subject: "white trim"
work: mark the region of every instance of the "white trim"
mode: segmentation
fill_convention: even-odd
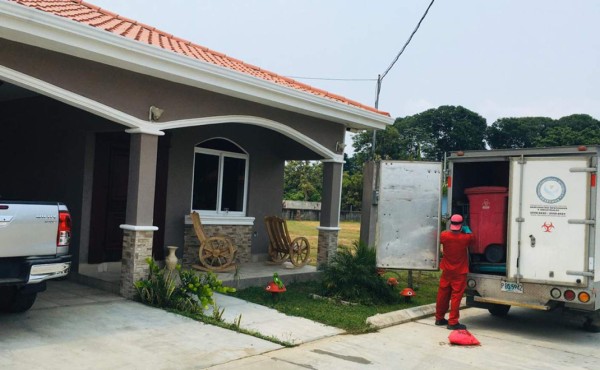
[[[302,145],[314,151],[328,160],[343,163],[343,154],[338,154],[328,149],[317,141],[298,131],[288,126],[276,121],[260,117],[241,115],[226,115],[224,116],[219,116],[172,121],[155,124],[157,129],[162,130],[218,124],[225,123],[237,123],[254,125],[272,130],[277,132],[296,141]]]
[[[194,146],[194,159],[192,163],[192,170],[193,174],[192,179],[191,209],[199,212],[201,216],[208,215],[222,216],[224,211],[221,211],[223,190],[223,177],[225,166],[225,158],[236,158],[244,161],[244,184],[242,210],[238,211],[225,212],[225,214],[230,214],[233,216],[245,216],[248,197],[249,172],[250,162],[249,154],[240,146],[232,140],[225,138],[215,137],[202,141]],[[195,210],[193,208],[194,190],[194,186],[196,175],[195,171],[196,165],[196,154],[202,154],[210,156],[214,156],[218,158],[218,172],[217,193],[216,210]],[[211,149],[197,146],[205,142],[214,139],[224,140],[233,144],[238,148],[244,153],[231,152],[222,150]]]
[[[325,227],[319,226],[318,225],[317,230],[328,231],[339,231],[342,229],[339,227]]]
[[[14,70],[0,65],[0,78],[9,83],[19,86],[62,102],[69,105],[86,111],[114,122],[132,128],[126,131],[130,133],[143,133],[161,136],[165,134],[152,124],[113,108],[46,82]]]
[[[254,225],[255,217],[243,217],[241,216],[237,217],[227,216],[229,217],[219,216],[215,216],[201,215],[201,221],[203,225],[233,225],[252,226]],[[189,215],[185,215],[185,225],[191,225],[192,223],[191,219]]]
[[[383,129],[394,122],[393,118],[381,114],[281,85],[237,71],[205,62],[154,46],[142,43],[74,21],[8,1],[0,1],[0,33],[7,39],[114,66],[120,68],[211,91],[343,124],[354,129]]]
[[[133,128],[135,129],[131,129],[125,130],[126,133],[133,134],[146,134],[159,136],[163,136],[166,134],[163,132],[155,129],[141,128]]]
[[[159,228],[155,226],[151,226],[133,225],[123,224],[119,226],[119,227],[124,230],[137,231],[155,231],[159,230]]]

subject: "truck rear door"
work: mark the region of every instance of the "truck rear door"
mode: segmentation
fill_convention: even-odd
[[[587,284],[585,276],[588,256],[587,251],[589,219],[590,172],[586,170],[589,166],[591,158],[572,157],[534,158],[511,158],[511,179],[509,203],[508,277],[527,281],[557,284],[576,284],[577,280]]]
[[[383,268],[398,269],[437,270],[439,259],[439,230],[441,201],[442,167],[441,163],[423,162],[381,161],[379,170],[378,203],[376,238],[377,266]]]
[[[55,255],[57,250],[58,206],[56,203],[36,203],[5,201],[0,201],[0,226],[1,256],[6,257],[36,256]]]

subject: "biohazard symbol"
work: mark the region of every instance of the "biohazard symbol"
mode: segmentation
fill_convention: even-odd
[[[544,232],[548,232],[549,233],[553,231],[550,231],[556,227],[551,223],[547,224],[545,221],[543,225],[542,226],[542,227],[544,230]]]
[[[490,201],[487,199],[485,199],[482,203],[482,209],[486,209],[484,210],[490,209]]]

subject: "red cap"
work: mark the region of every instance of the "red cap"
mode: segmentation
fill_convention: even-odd
[[[451,216],[450,221],[451,221],[450,230],[454,231],[458,231],[461,230],[462,225],[463,221],[463,217],[462,216],[458,214],[455,214]]]

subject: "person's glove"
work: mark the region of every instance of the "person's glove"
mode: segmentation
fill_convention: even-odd
[[[470,234],[472,233],[471,229],[467,225],[463,225],[461,230],[463,233]]]

